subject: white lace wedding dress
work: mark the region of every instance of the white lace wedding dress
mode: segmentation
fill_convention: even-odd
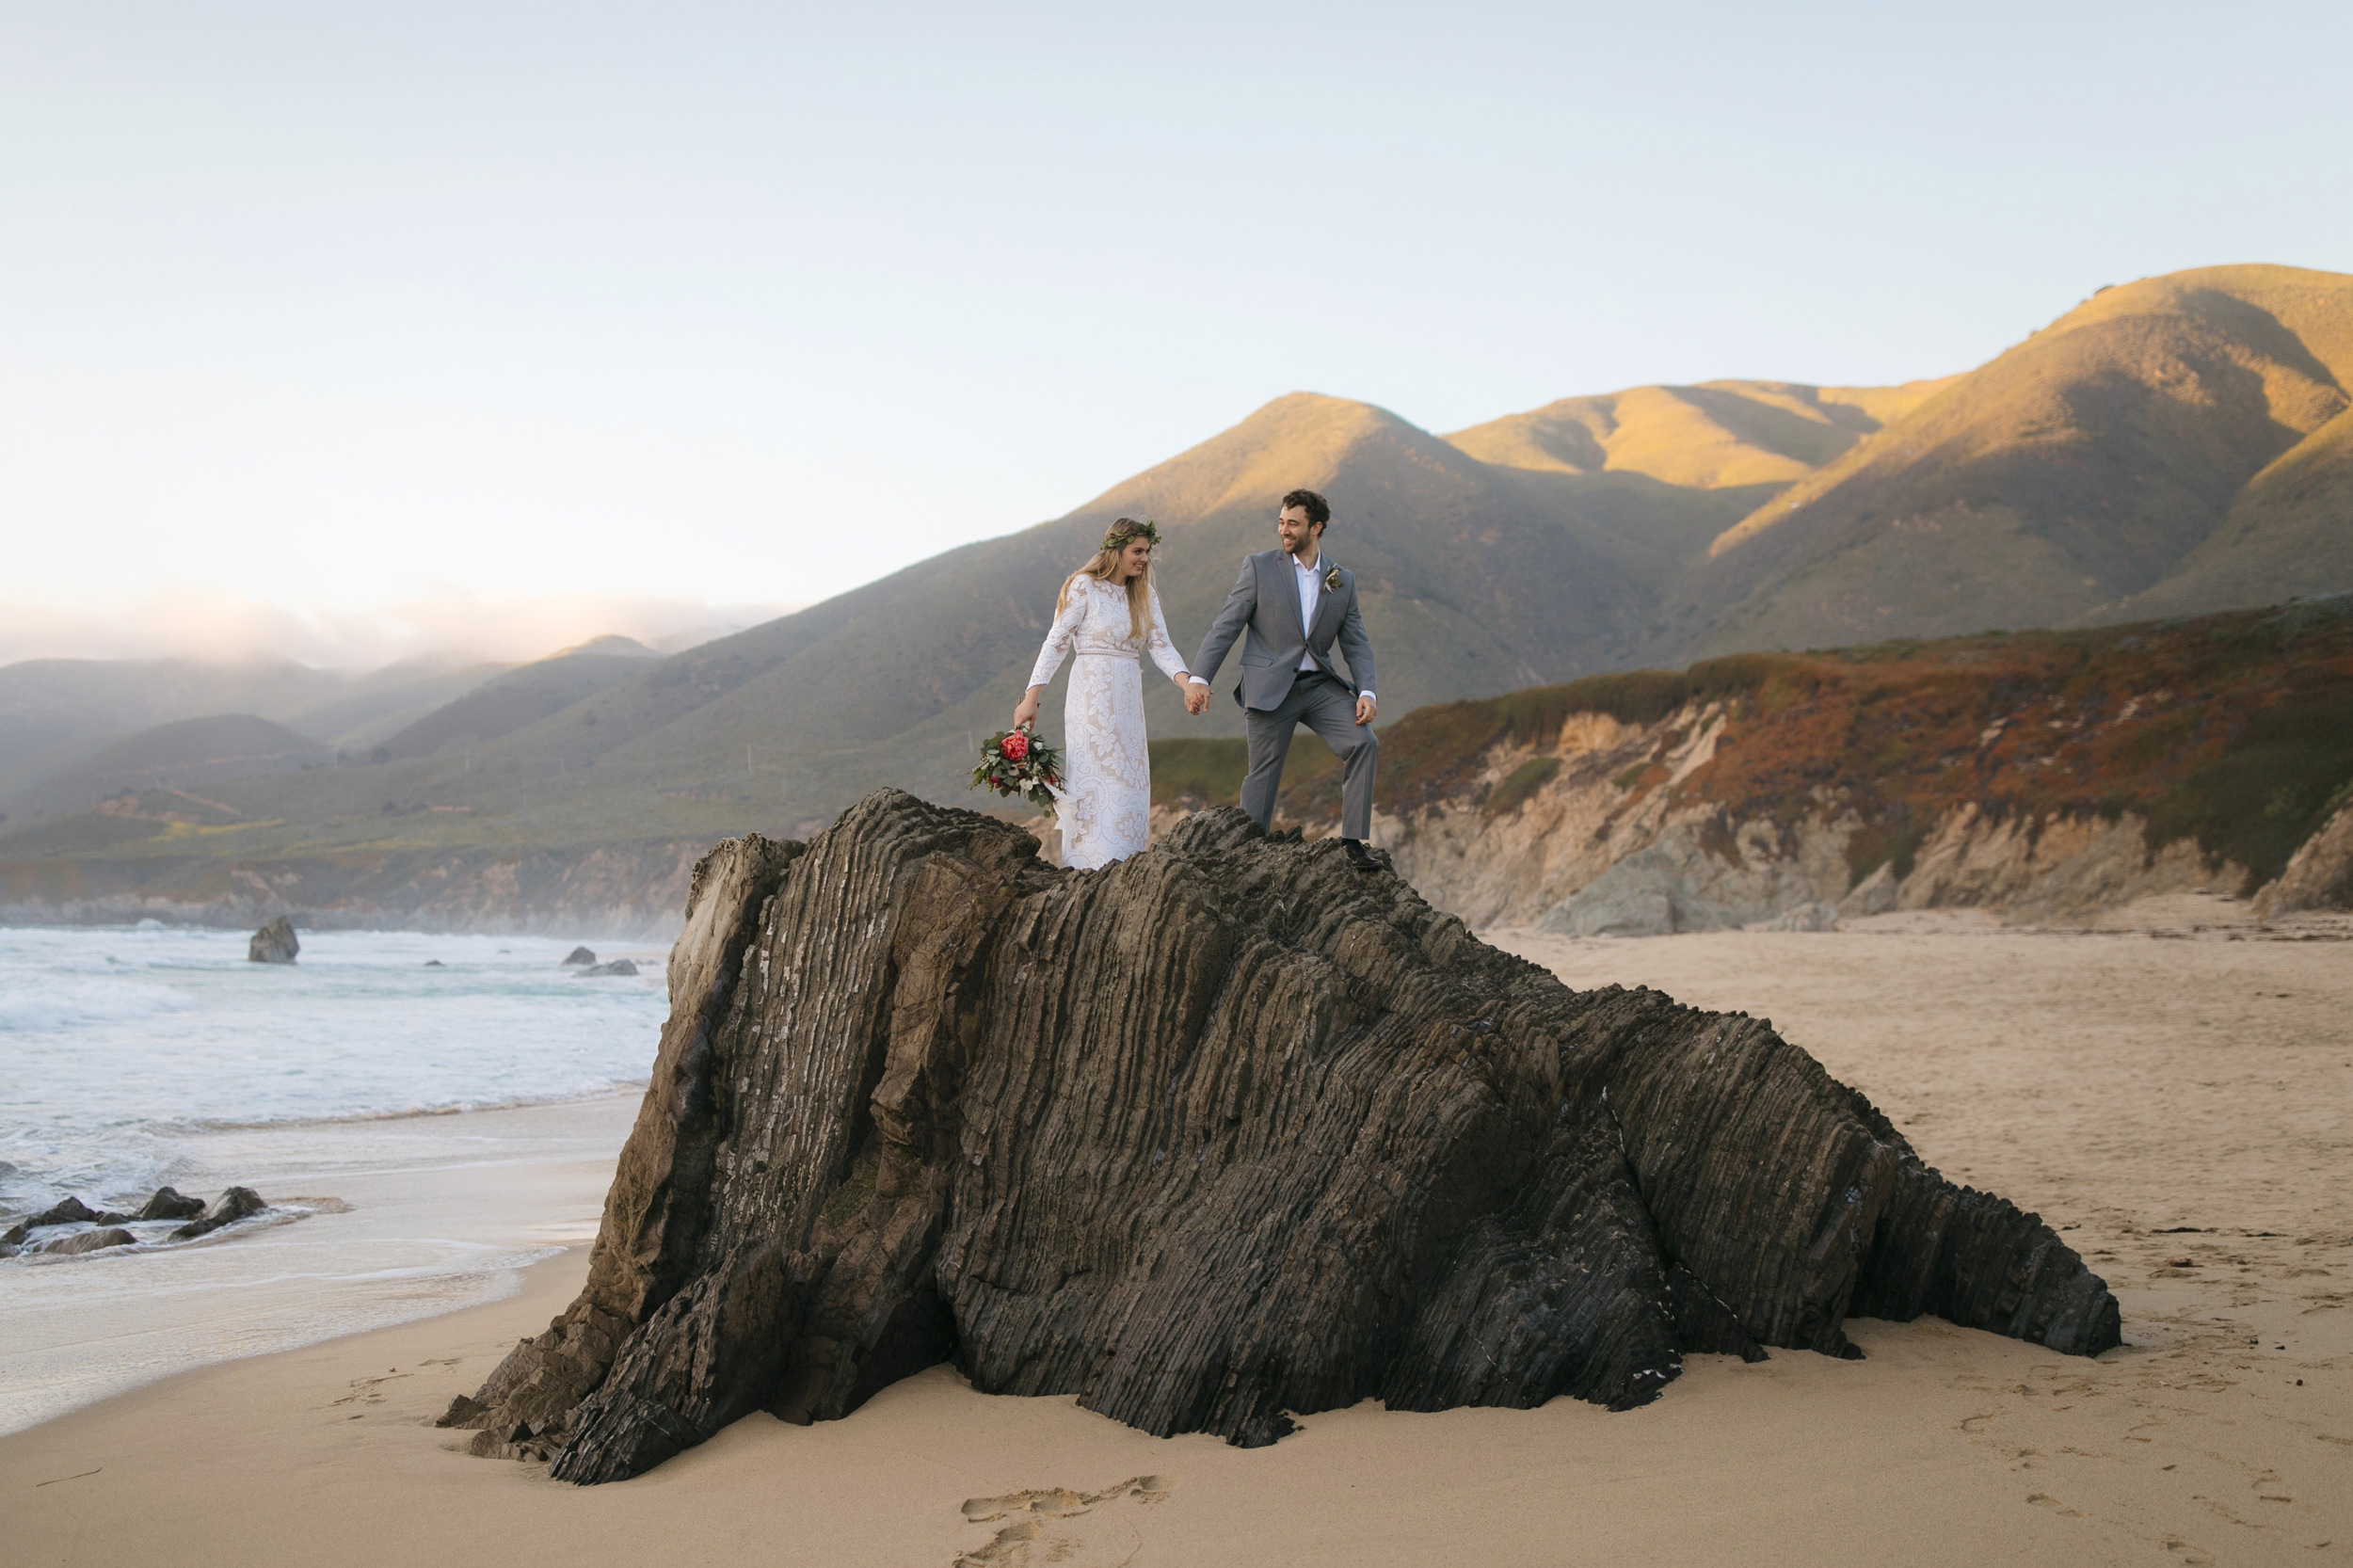
[[[1090,870],[1142,851],[1146,845],[1149,827],[1149,765],[1138,653],[1147,648],[1160,668],[1173,679],[1186,670],[1169,639],[1156,592],[1150,596],[1150,626],[1144,639],[1133,637],[1126,587],[1080,574],[1071,582],[1066,603],[1049,631],[1027,684],[1041,687],[1050,680],[1066,655],[1074,658],[1064,709],[1064,785],[1059,808],[1064,866]]]

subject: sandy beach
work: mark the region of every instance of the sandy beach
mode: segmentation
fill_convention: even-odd
[[[1369,1404],[1314,1416],[1274,1448],[1242,1451],[1203,1436],[1160,1441],[1054,1400],[982,1397],[942,1367],[888,1389],[847,1420],[797,1429],[758,1414],[639,1480],[584,1491],[549,1480],[542,1466],[468,1459],[429,1419],[571,1298],[586,1264],[580,1245],[526,1270],[515,1298],[174,1376],[0,1439],[7,1560],[28,1564],[621,1561],[829,1564],[1687,1563],[2309,1562],[2353,1553],[2353,1203],[2345,1178],[2353,1144],[2353,920],[2253,929],[2239,904],[2187,897],[2143,904],[2101,931],[2023,932],[1967,916],[1886,916],[1836,935],[1721,934],[1625,941],[1490,934],[1577,985],[1651,984],[1691,1004],[1760,1014],[1881,1106],[1945,1174],[2039,1209],[2105,1274],[2123,1304],[2126,1346],[2088,1361],[1935,1321],[1851,1323],[1861,1363],[1781,1351],[1760,1365],[1699,1356],[1654,1405],[1620,1416],[1561,1400],[1537,1410],[1397,1415]],[[464,1209],[492,1179],[504,1191],[486,1245],[573,1240],[594,1210],[577,1157],[562,1179],[513,1168],[410,1192],[412,1224]],[[559,1107],[495,1113],[521,1120],[578,1113]]]

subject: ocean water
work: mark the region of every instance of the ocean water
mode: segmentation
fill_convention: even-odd
[[[640,963],[641,977],[581,977],[559,966],[570,941],[362,932],[306,934],[295,967],[248,963],[244,934],[148,929],[0,929],[0,1225],[73,1193],[94,1208],[131,1208],[161,1183],[207,1200],[232,1183],[255,1188],[272,1207],[264,1215],[195,1241],[169,1241],[167,1226],[136,1227],[140,1243],[88,1255],[0,1258],[0,1433],[21,1429],[163,1375],[496,1300],[520,1288],[520,1269],[590,1238],[667,1015],[662,953],[616,949]]]
[[[135,929],[0,929],[0,1214],[43,1208],[70,1192],[91,1204],[137,1197],[190,1176],[191,1135],[232,1128],[457,1111],[594,1096],[644,1081],[667,1005],[659,959],[642,963],[640,977],[582,977],[559,964],[573,943],[548,939],[366,932],[306,933],[295,966],[255,964],[246,959],[247,935],[149,925]]]

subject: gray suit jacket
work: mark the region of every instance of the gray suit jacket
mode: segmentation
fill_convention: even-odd
[[[1241,659],[1241,680],[1236,697],[1247,709],[1271,712],[1289,696],[1305,656],[1355,692],[1375,688],[1373,654],[1360,615],[1353,574],[1335,565],[1327,553],[1319,561],[1319,599],[1309,625],[1303,627],[1292,558],[1279,549],[1247,556],[1228,600],[1213,621],[1189,671],[1195,678],[1210,683],[1237,638],[1247,632]],[[1343,678],[1330,658],[1336,639],[1350,673]]]

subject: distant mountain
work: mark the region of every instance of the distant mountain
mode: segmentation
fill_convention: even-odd
[[[54,744],[90,737],[127,734],[175,720],[211,713],[243,712],[282,716],[307,702],[340,690],[341,676],[284,661],[258,661],[222,667],[188,660],[111,661],[56,659],[25,661],[0,667],[0,769],[20,762]]]
[[[81,811],[125,792],[198,789],[264,774],[290,771],[332,760],[330,749],[284,727],[248,713],[181,720],[106,742],[72,765],[32,783],[8,803],[10,811]]]
[[[248,713],[270,719],[332,747],[362,751],[483,682],[507,666],[410,662],[355,677],[279,660],[218,665],[187,660],[34,660],[0,666],[0,802],[19,795],[32,783],[79,764],[110,740],[179,720],[227,713]]]
[[[1956,378],[1885,388],[1824,388],[1780,382],[1720,381],[1692,386],[1646,386],[1596,396],[1574,397],[1453,433],[1448,442],[1484,462],[1512,470],[1535,488],[1639,586],[1642,630],[1612,649],[1611,664],[1621,664],[1677,640],[1668,616],[1692,595],[1687,581],[1717,536],[1793,483],[1853,448]]]
[[[1673,487],[1703,490],[1785,485],[1800,480],[1913,409],[1957,376],[1891,388],[1827,388],[1778,382],[1720,381],[1682,387],[1648,386],[1603,395],[1563,399],[1529,413],[1512,415],[1448,436],[1449,442],[1483,461],[1507,467],[1590,475],[1610,472],[1640,474]]]
[[[2353,277],[2275,266],[2228,266],[2184,273],[2105,290],[1767,501],[1715,540],[1692,574],[1679,631],[1689,653],[1813,646],[1893,634],[1915,636],[2124,620],[2163,609],[2184,613],[2249,606],[2353,585],[2353,429],[2346,423],[2353,369]]]
[[[509,668],[477,682],[463,696],[432,710],[382,741],[380,749],[390,758],[424,757],[462,745],[481,744],[513,732],[624,680],[640,665],[658,657],[652,650],[627,637],[609,635],[596,638],[540,661]]]
[[[489,662],[453,666],[440,662],[411,661],[383,667],[349,680],[332,691],[273,715],[290,728],[339,749],[362,753],[514,666]]]

